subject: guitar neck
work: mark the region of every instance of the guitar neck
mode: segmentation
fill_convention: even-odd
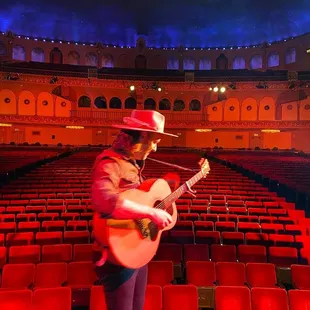
[[[185,193],[202,178],[204,177],[204,175],[202,171],[200,171],[190,179],[173,192],[163,200],[162,199],[161,203],[156,206],[156,208],[164,209],[164,210],[168,208],[170,206],[179,198]]]

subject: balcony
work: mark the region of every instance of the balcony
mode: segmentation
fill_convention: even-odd
[[[310,129],[310,121],[298,121],[266,120],[262,121],[258,120],[252,121],[229,121],[225,120],[221,121],[209,121],[207,116],[201,112],[170,112],[160,111],[166,116],[166,123],[165,127],[171,129],[201,129],[224,130],[253,130],[270,129],[287,130],[289,131],[301,129],[308,130]],[[110,127],[112,124],[121,123],[124,116],[130,116],[131,111],[112,111],[72,110],[69,116],[65,117],[30,115],[0,115],[0,123],[16,125],[23,125],[32,124],[64,127],[69,125],[73,126],[96,127]]]
[[[130,116],[131,110],[123,111],[103,111],[89,110],[85,111],[81,110],[71,110],[71,118],[77,119],[92,119],[99,122],[109,123],[114,122],[122,122],[123,117]],[[201,112],[190,112],[192,113],[184,112],[171,112],[159,111],[164,115],[166,119],[166,124],[176,124],[179,122],[193,123],[194,124],[208,121],[207,120],[207,116]]]

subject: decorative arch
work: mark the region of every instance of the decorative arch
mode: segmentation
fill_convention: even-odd
[[[189,110],[192,111],[201,111],[201,102],[197,99],[192,99],[189,105]]]
[[[210,59],[206,57],[205,57],[199,60],[199,70],[211,70],[212,68],[212,63]]]
[[[41,48],[37,47],[33,49],[31,53],[31,61],[35,62],[39,62],[44,63],[45,61],[45,57],[44,50]]]
[[[259,120],[275,120],[275,102],[273,98],[271,97],[266,97],[262,98],[259,104]]]
[[[86,95],[82,95],[78,100],[78,107],[81,108],[90,108],[91,106],[91,101],[90,97]]]
[[[103,96],[96,97],[94,103],[95,107],[99,109],[107,109],[107,101],[105,97],[106,96],[101,95]]]
[[[171,109],[171,104],[170,100],[166,98],[162,98],[159,102],[159,110],[166,111],[170,111]]]
[[[218,58],[216,60],[216,69],[219,70],[227,70],[228,68],[228,59],[224,54],[220,54]]]
[[[285,64],[291,64],[296,62],[296,49],[294,48],[288,48],[285,54]]]
[[[63,62],[63,55],[61,51],[57,48],[53,48],[53,49],[50,53],[50,63],[57,64],[62,64]]]
[[[35,98],[32,92],[28,91],[23,91],[19,94],[18,103],[18,114],[21,115],[35,115]]]
[[[112,109],[121,109],[122,107],[122,102],[120,98],[116,97],[112,97],[110,100],[109,104],[109,108]]]
[[[277,106],[281,107],[281,120],[290,121],[297,121],[298,119],[298,105],[297,101],[294,101],[290,102],[281,104],[277,104]]]
[[[263,65],[263,59],[261,55],[257,54],[251,57],[250,64],[250,68],[251,70],[262,69]]]
[[[179,60],[176,56],[172,55],[171,54],[168,58],[167,66],[167,70],[179,70]]]
[[[279,66],[280,62],[280,57],[278,52],[271,52],[268,56],[268,68],[276,67]]]
[[[13,91],[12,91],[8,89],[2,89],[0,92],[0,114],[10,115],[14,115],[17,114],[17,103],[16,96]]]
[[[8,51],[7,52],[7,48],[4,42],[0,41],[0,56],[2,56],[7,55]]]
[[[17,45],[13,47],[13,53],[12,58],[15,60],[22,61],[26,61],[26,52],[24,46],[18,45]]]
[[[239,121],[240,119],[240,104],[238,99],[234,98],[230,98],[228,99],[227,99],[224,105],[224,121]]]
[[[233,60],[232,68],[235,70],[240,70],[245,69],[246,64],[245,61],[244,57],[240,56],[236,56]]]
[[[92,66],[97,67],[98,65],[98,58],[96,54],[90,52],[85,55],[85,65],[88,66]]]
[[[195,59],[192,57],[185,57],[183,61],[183,70],[195,70]]]
[[[68,64],[73,65],[79,65],[80,63],[80,54],[76,51],[70,51],[68,55],[68,61],[67,59]]]
[[[251,97],[244,99],[241,105],[241,120],[250,121],[252,121],[257,120],[258,114],[258,106],[257,101],[253,98],[249,98]]]
[[[130,97],[126,98],[124,105],[125,105],[125,109],[136,109],[137,107],[137,102],[135,98],[133,97]]]
[[[53,95],[47,92],[41,92],[38,97],[37,100],[37,115],[44,116],[53,116],[54,114],[54,100]]]
[[[211,121],[222,121],[223,119],[223,106],[224,106],[222,102],[218,102],[218,103],[211,104],[207,106],[207,112],[208,120]]]
[[[156,101],[152,98],[147,98],[144,102],[144,110],[156,110]]]
[[[112,55],[111,54],[107,54],[103,56],[102,61],[102,67],[105,68],[113,68],[114,66],[114,60]]]
[[[181,99],[176,99],[173,104],[173,111],[180,111],[178,112],[184,111],[186,106],[184,101]]]

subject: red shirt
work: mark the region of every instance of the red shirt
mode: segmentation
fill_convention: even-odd
[[[92,205],[95,212],[101,213],[101,216],[106,217],[110,216],[116,206],[116,202],[120,193],[126,190],[138,187],[143,181],[141,174],[142,169],[136,162],[136,161],[130,158],[125,155],[110,148],[110,149],[105,150],[97,157],[93,168],[92,179]]]

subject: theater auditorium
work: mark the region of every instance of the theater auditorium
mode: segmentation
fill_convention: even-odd
[[[173,228],[162,232],[158,248],[148,265],[144,310],[307,310],[310,305],[310,43],[309,3],[283,1],[238,1],[239,5],[218,0],[208,1],[134,2],[131,7],[126,1],[91,1],[69,5],[56,0],[50,4],[31,1],[27,4],[18,4],[5,0],[0,6],[0,146],[0,310],[107,310],[104,286],[96,274],[93,260],[94,242],[94,209],[92,203],[92,170],[97,156],[112,145],[121,130],[112,126],[119,124],[135,110],[157,111],[165,116],[165,130],[173,135],[162,135],[157,152],[151,153],[143,171],[144,179],[161,178],[168,173],[178,173],[181,185],[187,184],[199,170],[198,163],[202,157],[209,162],[211,171],[175,200],[177,219]]]

